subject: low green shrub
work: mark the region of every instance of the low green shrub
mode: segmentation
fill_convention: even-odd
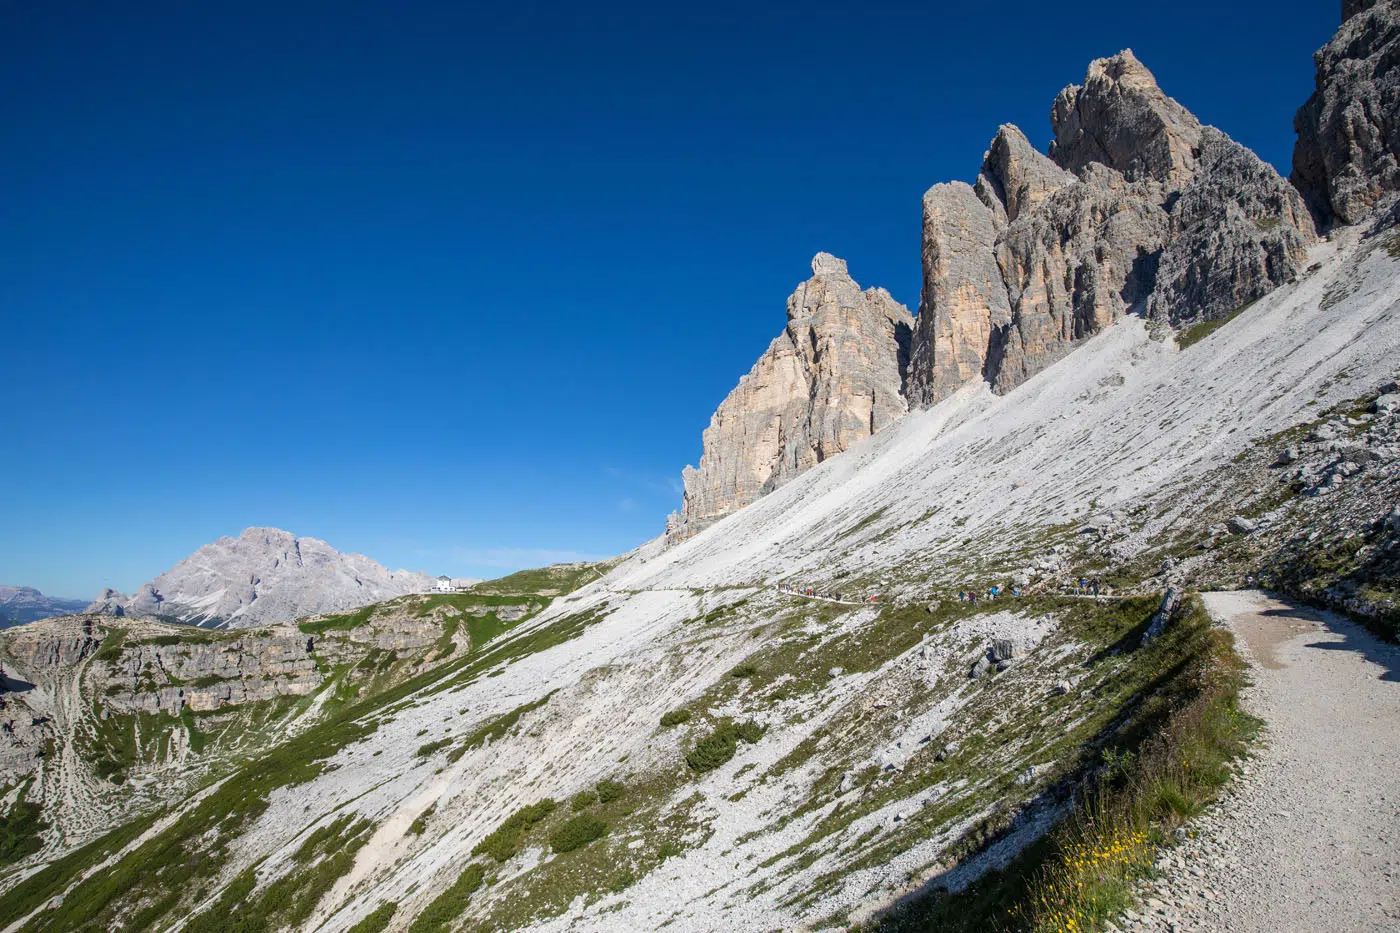
[[[572,797],[570,803],[572,810],[576,812],[584,810],[593,805],[598,799],[596,793],[590,790],[587,790],[579,792]]]
[[[621,799],[625,796],[626,788],[624,784],[605,779],[597,784],[597,795],[600,802],[605,805]]]
[[[549,839],[552,850],[556,853],[564,853],[578,849],[597,839],[601,838],[608,833],[608,825],[588,814],[581,814],[568,820],[551,833]]]
[[[8,814],[0,818],[0,866],[13,864],[40,850],[43,844],[39,834],[49,826],[42,818],[42,807],[36,803],[21,799],[10,810]]]
[[[416,754],[419,757],[428,757],[443,748],[451,744],[451,739],[443,739],[423,744],[417,749]]]
[[[660,718],[660,725],[664,728],[670,728],[688,722],[692,717],[692,710],[681,708],[663,714]]]
[[[426,823],[435,810],[435,806],[429,806],[412,822],[408,831],[411,835],[420,836],[426,831]]]
[[[408,928],[408,933],[436,933],[449,928],[450,924],[465,911],[471,896],[481,887],[484,877],[484,868],[479,864],[472,864],[465,869],[454,884],[432,901]]]
[[[719,767],[733,758],[737,750],[737,743],[741,740],[750,744],[756,743],[762,736],[762,728],[750,720],[739,724],[727,719],[721,721],[709,735],[699,740],[686,755],[686,762],[694,771],[702,773]]]
[[[509,817],[495,830],[476,845],[472,851],[473,855],[487,854],[497,862],[505,862],[515,854],[525,833],[536,824],[546,818],[556,807],[556,803],[549,797],[535,804],[521,808]]]
[[[384,903],[354,926],[349,929],[348,933],[381,933],[388,925],[398,908],[397,902],[389,901]]]

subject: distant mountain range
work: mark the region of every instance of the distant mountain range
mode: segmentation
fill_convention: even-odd
[[[54,616],[58,616],[80,611],[87,605],[86,601],[47,596],[34,587],[0,585],[0,628]]]
[[[429,592],[437,587],[436,579],[426,573],[388,570],[368,557],[340,552],[323,541],[272,528],[249,527],[236,537],[224,537],[199,549],[130,595],[105,589],[87,609],[92,612],[154,618],[209,627],[243,628],[284,621],[312,614],[347,611],[407,594]]]

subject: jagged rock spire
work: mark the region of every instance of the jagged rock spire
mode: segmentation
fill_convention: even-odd
[[[1147,313],[1172,326],[1229,313],[1297,274],[1316,231],[1299,197],[1273,169],[1224,134],[1206,127],[1159,88],[1151,72],[1129,50],[1091,63],[1083,84],[1067,87],[1055,100],[1050,117],[1055,136],[1048,157],[1037,152],[1017,127],[1003,125],[989,146],[975,189],[959,183],[934,186],[924,197],[922,298],[911,355],[907,394],[915,405],[934,404],[971,381],[983,379],[999,392],[1013,388],[1128,312]]]
[[[668,537],[674,542],[690,536],[888,425],[908,411],[902,391],[913,317],[882,288],[862,289],[848,274],[846,262],[827,253],[818,253],[812,261],[813,277],[799,285],[787,302],[787,326],[718,408],[703,435],[703,452],[699,466],[683,470],[683,508],[668,519]]]
[[[1083,85],[1065,87],[1054,102],[1051,117],[1055,138],[1050,147],[1050,158],[1074,173],[1095,162],[1120,171],[1129,182],[1154,181],[1170,185],[1181,185],[1195,172],[1195,150],[1199,146],[1201,125],[1197,118],[1160,89],[1153,74],[1128,50],[1091,63]]]

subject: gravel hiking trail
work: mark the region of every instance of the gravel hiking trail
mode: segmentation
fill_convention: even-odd
[[[1246,933],[1364,933],[1400,930],[1400,648],[1380,642],[1361,627],[1331,613],[1304,608],[1256,591],[1203,594],[1212,616],[1231,627],[1254,680],[1244,697],[1246,708],[1266,722],[1262,744],[1219,803],[1193,825],[1194,836],[1163,856],[1158,865],[1164,877],[1142,885],[1142,907],[1126,914],[1123,923],[1129,930],[1196,931],[1242,931]]]

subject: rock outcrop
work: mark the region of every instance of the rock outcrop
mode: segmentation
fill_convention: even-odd
[[[1400,190],[1400,56],[1400,4],[1392,0],[1343,0],[1342,9],[1343,24],[1331,41],[1314,55],[1317,89],[1295,116],[1296,141],[1291,178],[1323,224],[1355,224],[1364,221],[1387,195]]]
[[[682,509],[668,518],[667,538],[674,542],[695,534],[813,466],[881,430],[908,411],[903,392],[913,318],[884,288],[862,289],[848,274],[845,261],[821,252],[812,261],[813,276],[788,298],[787,326],[718,408],[703,435],[703,452],[698,469],[688,466],[683,473],[684,495]]]
[[[1165,327],[1225,316],[1296,276],[1316,235],[1312,217],[1300,197],[1273,169],[1220,131],[1205,126],[1159,88],[1150,71],[1129,51],[1092,63],[1083,85],[1067,87],[1056,99],[1050,116],[1055,135],[1048,157],[1037,152],[1017,127],[1003,125],[989,147],[975,189],[958,183],[934,186],[924,197],[922,296],[906,389],[913,404],[933,405],[972,380],[983,379],[999,392],[1009,391],[1130,311],[1149,315]]]
[[[407,594],[433,591],[437,582],[425,573],[391,572],[365,556],[341,553],[319,539],[300,537],[274,528],[248,528],[237,537],[224,537],[199,549],[129,597],[106,589],[87,611],[238,628],[289,620],[310,614],[342,612]]]
[[[1218,318],[1256,300],[1296,274],[1306,263],[1307,247],[1315,238],[1311,216],[1299,192],[1252,152],[1217,129],[1204,129],[1198,159],[1199,169],[1176,200],[1171,212],[1171,235],[1162,256],[1148,310],[1149,316],[1179,326],[1197,320]]]
[[[187,640],[165,645],[161,639],[130,643],[93,678],[109,707],[118,712],[169,712],[177,715],[185,705],[200,712],[288,695],[299,696],[311,693],[323,680],[312,654],[314,639],[291,631],[203,643]]]
[[[996,391],[1007,391],[1069,352],[1079,342],[1097,333],[1144,300],[1151,289],[1156,256],[1166,238],[1166,216],[1154,200],[1151,186],[1129,182],[1119,171],[1093,163],[1082,170],[1078,179],[1054,192],[1034,210],[1022,214],[1001,233],[994,254],[1012,305],[1011,321],[994,333],[986,376]]]

